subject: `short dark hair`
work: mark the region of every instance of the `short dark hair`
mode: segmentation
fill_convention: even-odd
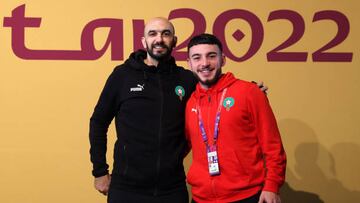
[[[201,44],[206,44],[217,45],[221,52],[223,51],[222,44],[218,38],[214,35],[206,33],[204,33],[193,37],[188,44],[187,49],[188,53],[189,51],[189,49],[193,46]]]

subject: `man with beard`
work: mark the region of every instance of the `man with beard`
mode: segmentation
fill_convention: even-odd
[[[189,66],[199,81],[198,85],[188,101],[186,108],[186,134],[193,153],[193,160],[187,176],[188,183],[192,186],[193,202],[205,203],[224,202],[249,203],[280,203],[279,189],[284,182],[286,163],[286,158],[276,121],[268,101],[266,97],[255,84],[238,79],[231,73],[222,74],[222,68],[225,64],[225,57],[222,51],[222,44],[215,36],[208,34],[201,34],[191,39],[188,45],[188,62]]]
[[[186,142],[184,134],[184,112],[186,103],[197,82],[193,75],[190,71],[176,65],[175,60],[171,55],[172,50],[176,44],[177,39],[173,25],[166,18],[153,18],[145,25],[142,43],[146,51],[140,50],[132,53],[125,63],[115,68],[109,77],[101,94],[90,121],[90,141],[91,147],[90,152],[93,165],[93,175],[95,179],[95,188],[100,192],[108,196],[108,203],[139,203],[143,202],[152,203],[162,202],[183,203],[188,202],[188,196],[183,165],[183,159],[186,154]],[[114,148],[114,159],[113,170],[110,177],[106,160],[107,142],[107,128],[115,116],[117,138]]]

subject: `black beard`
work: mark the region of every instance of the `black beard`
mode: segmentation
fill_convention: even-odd
[[[209,80],[201,81],[197,74],[195,73],[193,73],[194,75],[201,84],[208,87],[208,88],[212,86],[220,79],[222,72],[221,68],[219,68],[216,72],[216,73],[213,79]]]
[[[149,48],[148,44],[146,48],[148,54],[154,59],[158,61],[163,61],[161,60],[169,59],[171,55],[172,49],[172,47],[169,47],[162,43],[159,44],[157,44],[151,45],[151,48]],[[155,45],[159,45],[166,49],[166,51],[164,53],[156,55],[152,51]]]

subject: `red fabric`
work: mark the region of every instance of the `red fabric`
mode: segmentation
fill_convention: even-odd
[[[192,191],[193,199],[198,202],[229,202],[243,199],[251,196],[255,194],[260,190],[271,191],[277,193],[285,178],[286,158],[276,121],[268,101],[264,93],[260,91],[256,84],[237,79],[230,72],[223,75],[215,85],[207,90],[202,89],[199,84],[189,100],[186,109],[186,134],[193,152],[193,161],[188,173],[187,178],[188,183],[192,186]],[[206,151],[206,147],[201,137],[196,110],[196,104],[199,102],[203,119],[204,125],[210,144],[213,144],[213,136],[215,120],[215,116],[223,88],[227,88],[227,92],[224,98],[231,97],[234,99],[234,105],[227,111],[225,107],[222,107],[219,128],[219,135],[217,143],[219,163],[220,167],[220,176],[209,176]]]

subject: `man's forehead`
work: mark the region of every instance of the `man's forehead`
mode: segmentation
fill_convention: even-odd
[[[150,31],[162,32],[166,30],[170,31],[170,32],[174,33],[174,29],[170,22],[168,20],[161,18],[155,18],[157,19],[153,19],[146,24],[144,32],[145,31],[147,33]]]
[[[163,29],[150,29],[147,31],[148,33],[151,32],[156,32],[163,33],[165,31],[173,32],[172,31],[171,29],[165,29],[167,28]]]
[[[211,44],[199,44],[192,46],[189,50],[190,55],[195,55],[204,54],[206,55],[216,53],[217,55],[220,51],[217,45]]]

